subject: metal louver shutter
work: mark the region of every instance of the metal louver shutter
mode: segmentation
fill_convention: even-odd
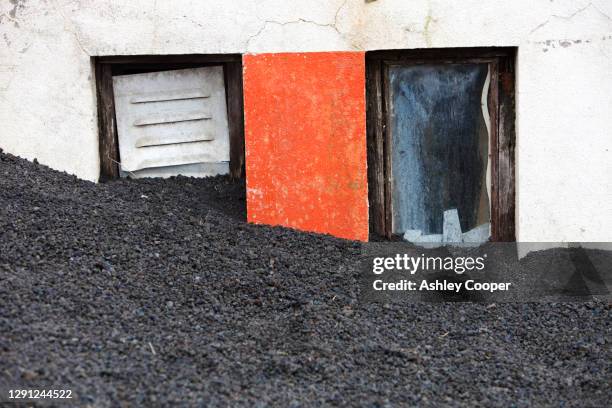
[[[219,66],[193,69],[187,69],[118,76],[113,77],[118,136],[122,176],[139,177],[169,177],[178,174],[199,177],[229,173],[229,135],[223,69]]]

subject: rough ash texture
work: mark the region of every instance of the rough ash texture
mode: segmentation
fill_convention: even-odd
[[[610,306],[604,303],[572,304],[481,305],[477,304],[362,305],[357,303],[357,243],[284,229],[249,225],[244,222],[244,188],[223,178],[120,181],[96,185],[5,154],[0,154],[0,387],[69,388],[75,392],[74,404],[100,407],[177,405],[314,406],[329,404],[379,406],[413,405],[430,406],[607,406],[610,398]]]

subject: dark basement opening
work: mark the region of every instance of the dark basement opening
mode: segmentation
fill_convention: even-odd
[[[513,47],[424,49],[371,51],[366,53],[367,154],[370,212],[370,235],[373,240],[406,240],[414,243],[437,242],[458,242],[515,241],[515,65],[517,49]]]

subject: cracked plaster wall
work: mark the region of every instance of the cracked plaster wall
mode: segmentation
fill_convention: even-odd
[[[98,178],[98,144],[94,81],[90,57],[100,55],[210,53],[240,53],[362,50],[401,48],[488,46],[519,46],[517,85],[517,224],[519,240],[612,241],[612,134],[609,121],[612,116],[612,2],[571,0],[410,0],[318,0],[298,1],[276,0],[198,0],[0,0],[0,148],[12,153],[94,181]]]

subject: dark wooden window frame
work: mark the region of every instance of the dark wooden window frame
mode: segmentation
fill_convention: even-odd
[[[93,63],[95,71],[98,113],[100,168],[100,181],[108,181],[119,177],[119,171],[118,164],[120,160],[117,133],[112,77],[114,75],[203,67],[208,66],[223,66],[224,71],[230,144],[230,174],[232,178],[243,178],[245,169],[243,88],[242,77],[242,56],[238,54],[195,54],[193,55],[153,55],[131,56],[109,56],[93,57]]]
[[[499,48],[474,48],[428,49],[375,51],[366,53],[367,144],[370,215],[370,232],[375,235],[390,238],[392,234],[391,224],[392,220],[391,151],[391,136],[387,116],[389,109],[389,99],[386,94],[388,66],[399,64],[450,63],[468,63],[473,62],[490,63],[491,75],[489,94],[489,111],[491,123],[491,241],[511,242],[515,241],[515,74],[516,48],[501,47]]]

